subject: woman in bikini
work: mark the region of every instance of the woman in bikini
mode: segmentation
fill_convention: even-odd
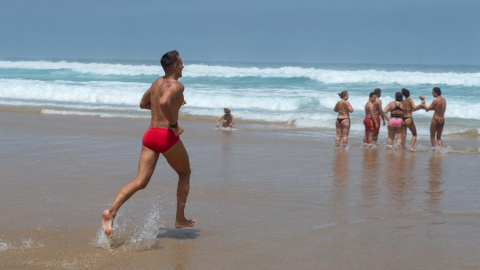
[[[395,148],[400,149],[402,148],[405,129],[404,126],[404,122],[402,118],[404,116],[404,112],[403,97],[401,92],[397,92],[395,95],[395,101],[390,102],[384,109],[385,114],[389,112],[391,113],[391,115],[387,125],[388,129],[387,147],[394,149],[393,142],[395,140],[395,136],[397,142]]]
[[[343,148],[348,146],[348,138],[350,127],[350,120],[349,113],[353,113],[353,108],[348,101],[349,95],[347,91],[343,91],[337,95],[340,95],[341,100],[337,102],[334,108],[334,111],[339,113],[336,120],[336,130],[335,147],[340,147],[340,142],[342,141]]]
[[[411,142],[410,151],[415,151],[415,145],[417,137],[417,133],[415,124],[412,117],[413,117],[412,112],[420,109],[424,107],[425,102],[423,99],[422,103],[417,106],[415,104],[413,100],[410,96],[409,90],[404,88],[403,87],[402,92],[403,96],[407,99],[404,100],[404,112],[403,119],[405,127],[403,142],[404,144],[406,141],[407,132],[406,127],[410,130],[412,134],[412,138]]]

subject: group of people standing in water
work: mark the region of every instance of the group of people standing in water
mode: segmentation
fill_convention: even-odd
[[[415,124],[413,120],[413,112],[418,110],[423,109],[427,112],[433,110],[434,112],[430,127],[430,137],[432,149],[442,148],[443,144],[441,137],[445,121],[444,116],[446,108],[446,99],[442,97],[440,88],[434,87],[431,94],[435,98],[430,105],[426,104],[424,96],[420,95],[420,104],[416,105],[411,97],[408,89],[403,89],[395,94],[395,99],[383,108],[381,98],[381,89],[377,88],[369,94],[369,99],[365,106],[365,117],[363,121],[365,128],[365,134],[363,140],[363,146],[370,147],[376,145],[380,128],[380,119],[383,123],[383,126],[387,125],[388,130],[387,147],[393,149],[406,149],[406,143],[407,129],[411,131],[412,137],[410,151],[414,151],[417,137],[417,133]],[[335,140],[335,147],[347,147],[350,127],[350,113],[353,113],[353,107],[348,101],[349,95],[347,91],[343,91],[337,95],[342,99],[335,104],[334,111],[339,113],[336,120],[336,128],[337,134]]]

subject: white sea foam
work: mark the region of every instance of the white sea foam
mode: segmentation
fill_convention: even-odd
[[[6,242],[0,242],[0,251],[4,251],[10,248],[11,248],[11,244]]]
[[[331,84],[358,83],[369,83],[411,85],[420,85],[424,84],[431,85],[472,86],[480,86],[480,73],[431,72],[393,71],[387,71],[371,69],[365,70],[331,70],[327,69],[287,66],[275,68],[241,67],[235,67],[215,65],[197,64],[186,64],[184,72],[184,76],[193,78],[202,77],[216,77],[223,78],[246,77],[275,78],[308,78],[322,83]],[[70,62],[62,61],[58,62],[40,61],[0,61],[0,69],[68,69],[80,73],[95,74],[104,76],[109,75],[135,76],[146,75],[153,76],[164,73],[159,65],[139,65],[96,63],[88,63]]]
[[[250,67],[252,68],[243,68],[219,66],[199,65],[188,65],[185,70],[186,76],[199,77],[203,76],[233,78],[234,77],[254,77],[295,78],[300,78],[305,77],[320,82],[328,84],[353,83],[373,83],[390,84],[395,83],[405,85],[416,85],[423,84],[438,85],[442,84],[449,85],[480,86],[480,73],[435,73],[395,71],[362,70],[350,71],[344,70],[344,71],[296,67],[262,68]]]
[[[143,93],[149,86],[150,84],[126,82],[91,81],[87,82],[57,81],[47,81],[16,79],[0,79],[0,98],[4,98],[20,100],[37,101],[45,102],[46,101],[65,102],[85,104],[114,104],[133,105],[137,106]]]
[[[184,94],[187,104],[183,107],[180,114],[216,118],[221,114],[224,107],[229,107],[237,119],[287,123],[293,126],[322,128],[334,130],[336,114],[332,109],[339,99],[337,93],[344,89],[348,90],[354,111],[351,115],[351,130],[361,132],[364,128],[363,124],[364,108],[369,92],[379,83],[384,91],[382,98],[384,105],[393,100],[393,93],[401,88],[403,83],[407,84],[418,105],[418,94],[426,95],[428,104],[433,100],[430,93],[434,83],[451,85],[442,88],[448,101],[446,114],[448,128],[445,133],[461,133],[480,127],[480,73],[465,73],[457,72],[447,73],[364,70],[347,70],[343,71],[314,68],[294,67],[261,68],[257,67],[235,67],[199,64],[187,64],[184,71],[186,88]],[[151,80],[129,77],[141,75],[157,75],[159,66],[147,65],[38,61],[0,61],[0,106],[11,107],[34,108],[46,114],[70,114],[106,117],[149,117],[149,112],[139,108],[139,103],[144,91],[150,87]],[[422,110],[413,113],[419,134],[428,134],[428,126],[433,113]],[[54,69],[60,70],[67,69],[71,72],[61,73],[62,81],[57,78],[58,74],[47,71]],[[16,74],[15,69],[24,69]],[[106,75],[119,75],[114,78]],[[293,78],[285,81],[281,78]]]

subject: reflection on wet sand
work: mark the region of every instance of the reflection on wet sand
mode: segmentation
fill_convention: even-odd
[[[363,152],[363,178],[361,186],[361,190],[363,202],[363,206],[372,207],[375,205],[375,201],[378,197],[379,191],[377,184],[379,179],[378,168],[379,168],[378,155],[379,154],[378,149],[365,149]]]
[[[333,170],[334,178],[332,189],[333,199],[333,208],[335,221],[338,223],[346,222],[346,213],[347,211],[346,206],[347,202],[346,193],[348,185],[348,176],[349,172],[348,165],[348,150],[341,148],[335,148],[335,155],[332,166]]]
[[[409,162],[408,166],[406,160],[407,162],[406,152],[402,151],[387,151],[385,156],[386,160],[386,182],[387,194],[389,201],[395,209],[401,209],[405,207],[413,186],[414,181],[414,177],[413,173],[415,170],[415,166],[414,162]],[[410,158],[414,159],[413,154]]]
[[[234,139],[233,132],[229,130],[229,131],[222,130],[222,134],[221,151],[223,157],[225,157],[221,159],[221,173],[222,179],[230,179],[232,176],[232,170],[230,162],[231,158],[228,158],[232,153],[231,145]]]
[[[429,177],[428,180],[428,189],[426,192],[427,197],[425,201],[425,209],[429,212],[435,214],[442,213],[440,203],[443,193],[444,193],[441,187],[443,183],[442,176],[443,172],[442,171],[442,155],[437,153],[432,153],[429,159],[428,166]]]

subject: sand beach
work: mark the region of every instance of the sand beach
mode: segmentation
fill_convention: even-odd
[[[361,149],[361,137],[350,136],[351,149],[333,148],[333,133],[240,122],[234,131],[214,129],[214,120],[179,119],[186,132],[181,137],[189,153],[192,167],[191,189],[186,211],[187,218],[197,218],[197,225],[191,229],[174,230],[176,175],[162,158],[148,187],[134,195],[121,209],[115,223],[113,250],[101,233],[101,213],[112,201],[119,188],[135,176],[142,135],[148,125],[148,119],[52,115],[31,112],[1,111],[0,116],[0,233],[0,269],[340,269],[480,269],[480,167],[479,136],[463,137],[448,136],[443,139],[451,148],[447,153],[391,151],[380,146],[374,149]],[[427,149],[428,138],[422,137],[418,142]],[[386,140],[386,129],[382,129],[379,141]]]

